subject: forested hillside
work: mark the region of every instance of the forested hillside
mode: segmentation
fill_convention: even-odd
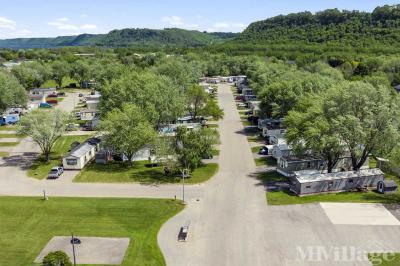
[[[383,44],[397,44],[400,40],[400,5],[394,6],[385,6],[376,8],[372,13],[361,12],[357,11],[340,11],[336,9],[327,10],[313,14],[310,12],[305,12],[274,17],[266,20],[253,23],[238,37],[238,41],[251,41],[257,43],[291,43],[295,42],[306,43],[331,43],[333,44],[342,43],[360,46],[360,45]]]
[[[198,47],[220,42],[234,38],[237,35],[233,33],[210,33],[171,28],[162,30],[144,29],[132,29],[114,30],[106,34],[83,34],[76,36],[62,36],[54,38],[20,38],[16,39],[0,40],[0,48],[7,48],[24,49],[29,48],[47,48],[69,46],[89,46],[112,47],[137,46],[164,47],[162,46],[183,47]]]

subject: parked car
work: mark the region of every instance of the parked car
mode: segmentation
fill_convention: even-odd
[[[58,97],[63,96],[65,96],[65,92],[61,92],[57,94]]]
[[[54,93],[55,94],[51,94],[46,97],[50,98],[57,98],[58,96],[58,95]]]
[[[57,179],[64,171],[63,167],[57,166],[59,167],[53,167],[50,171],[47,178],[50,179]]]
[[[1,117],[0,115],[0,125],[9,125],[16,124],[19,120],[19,114],[8,114],[10,115],[3,116]]]
[[[40,103],[39,106],[39,108],[52,108],[52,105],[48,103]]]
[[[70,242],[72,244],[81,244],[81,240],[78,238],[75,237],[71,239]]]
[[[182,226],[180,229],[178,236],[178,241],[187,241],[189,226]]]

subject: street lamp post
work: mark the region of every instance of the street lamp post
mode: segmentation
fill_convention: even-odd
[[[185,205],[185,178],[186,172],[185,174],[185,169],[183,169],[182,172],[183,183],[182,183],[183,185],[182,190],[183,194],[182,199],[183,197],[183,202]]]
[[[76,261],[75,250],[74,243],[75,245],[74,237],[73,233],[71,233],[72,237],[71,241],[72,245],[73,253],[73,262],[74,266],[76,266]]]

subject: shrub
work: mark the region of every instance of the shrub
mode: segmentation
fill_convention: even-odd
[[[56,252],[51,252],[44,257],[42,266],[72,266],[72,264],[68,256],[65,252],[61,251],[54,251]]]

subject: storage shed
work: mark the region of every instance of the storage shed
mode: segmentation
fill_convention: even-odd
[[[382,194],[388,194],[397,192],[398,188],[398,187],[397,183],[393,180],[382,180],[384,181],[379,181],[377,185],[377,191]]]
[[[379,182],[384,180],[384,173],[378,169],[364,169],[366,170],[331,173],[324,174],[314,170],[302,171],[295,172],[294,176],[290,178],[290,191],[300,196],[302,195],[323,193],[328,192],[350,191],[358,188],[371,187],[376,187]]]

